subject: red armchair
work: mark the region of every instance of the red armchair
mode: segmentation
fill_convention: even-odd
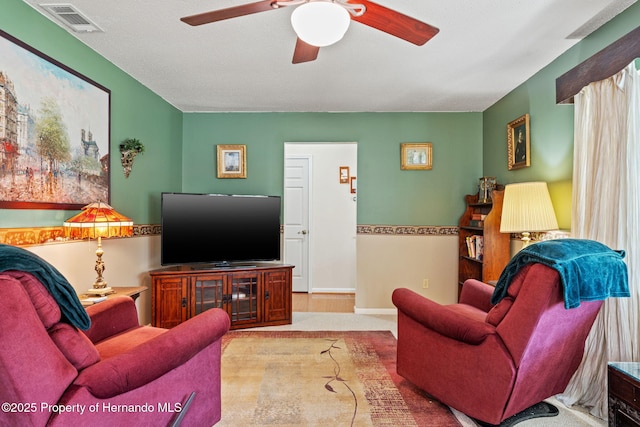
[[[169,425],[182,416],[182,426],[211,426],[221,419],[220,379],[221,338],[229,328],[229,318],[223,310],[215,309],[209,310],[170,330],[139,325],[134,301],[128,297],[116,297],[87,308],[92,326],[84,333],[67,322],[60,306],[39,280],[32,274],[20,271],[4,271],[0,276],[0,401],[5,402],[0,417],[0,425],[58,426],[85,425],[104,426],[123,425],[150,426]]]
[[[585,340],[603,301],[582,302],[578,308],[565,309],[560,277],[557,271],[543,264],[533,263],[522,267],[511,281],[505,297],[494,306],[490,302],[494,287],[475,280],[467,280],[464,284],[458,304],[440,305],[406,289],[396,289],[393,294],[393,301],[398,310],[397,370],[399,374],[443,403],[485,423],[497,424],[541,401],[563,391],[582,359]]]

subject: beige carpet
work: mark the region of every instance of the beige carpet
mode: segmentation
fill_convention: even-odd
[[[230,331],[223,340],[222,375],[222,415],[221,426],[419,426],[427,425],[460,426],[456,418],[446,406],[430,399],[395,373],[395,356],[396,340],[390,331],[331,332],[313,331],[306,332]]]

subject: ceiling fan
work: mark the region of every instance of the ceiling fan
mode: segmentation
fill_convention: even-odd
[[[296,64],[316,60],[320,48],[338,42],[347,30],[351,20],[361,23],[419,46],[424,44],[438,33],[440,29],[388,8],[367,0],[263,0],[252,3],[198,14],[181,18],[181,21],[193,26],[201,25],[251,14],[273,10],[288,6],[299,6],[293,11],[291,19],[294,30],[298,36],[292,62]]]

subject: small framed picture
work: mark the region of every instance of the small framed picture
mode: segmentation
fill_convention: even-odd
[[[432,170],[432,143],[401,143],[401,170]]]
[[[506,124],[507,126],[507,144],[508,166],[508,170],[512,170],[531,166],[530,165],[530,117],[528,113]]]
[[[349,167],[347,166],[340,166],[339,169],[339,181],[341,184],[345,184],[349,183],[350,174],[349,171]]]
[[[246,167],[246,145],[217,145],[217,178],[246,178],[247,174]]]

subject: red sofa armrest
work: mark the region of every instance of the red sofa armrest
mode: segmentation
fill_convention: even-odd
[[[482,321],[475,320],[460,314],[444,305],[436,303],[408,289],[403,288],[395,289],[392,295],[392,301],[399,311],[421,324],[427,328],[452,339],[474,345],[480,344],[490,335],[496,334],[495,327]]]
[[[469,279],[464,282],[460,296],[459,303],[473,306],[487,313],[492,307],[490,300],[495,288],[495,287],[475,279]]]
[[[219,340],[229,330],[230,320],[227,313],[220,309],[210,309],[188,320],[158,336],[126,352],[99,362],[81,371],[73,384],[78,386],[85,387],[95,396],[99,398],[110,398],[142,386],[158,378],[188,361],[203,349]]]
[[[132,298],[127,296],[117,296],[87,307],[86,310],[91,320],[91,326],[85,333],[94,344],[114,335],[139,326],[137,310],[134,302]]]

